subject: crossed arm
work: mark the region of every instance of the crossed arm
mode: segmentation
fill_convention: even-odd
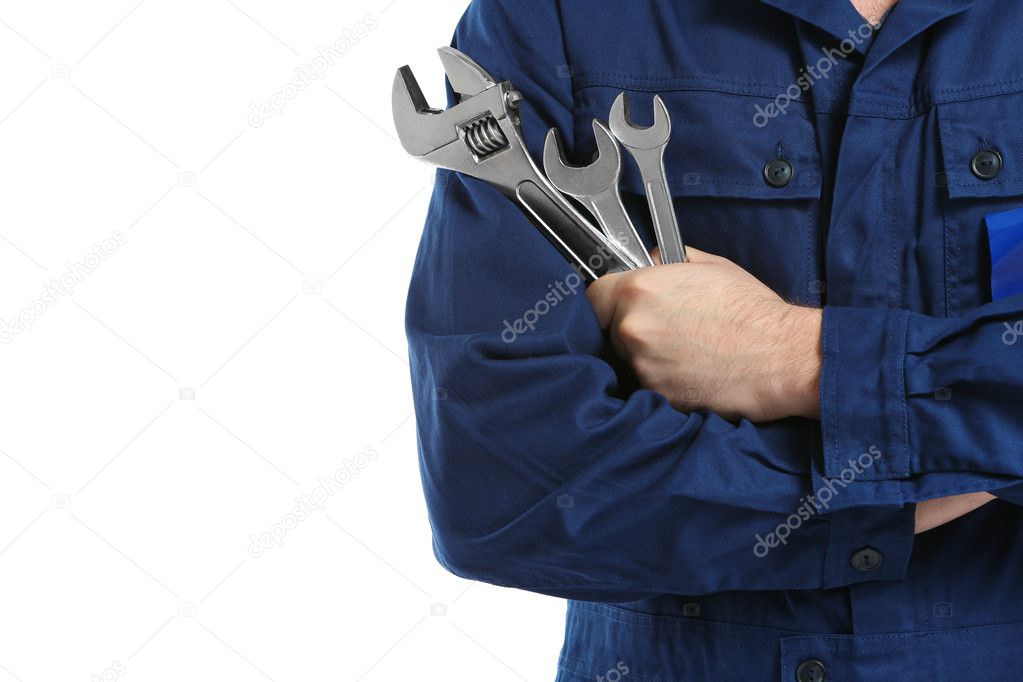
[[[932,501],[952,495],[990,490],[1014,504],[1023,504],[1023,415],[1018,398],[1023,376],[1018,350],[1002,342],[1004,326],[1023,318],[1023,300],[1002,300],[947,320],[900,309],[830,306],[822,312],[791,307],[731,262],[695,254],[697,262],[608,277],[590,288],[591,302],[561,289],[578,277],[508,200],[480,182],[445,171],[439,173],[408,297],[407,322],[421,466],[437,556],[444,566],[464,577],[573,599],[627,601],[665,593],[694,595],[731,590],[805,590],[906,578],[915,532],[949,520],[987,499],[983,494]],[[540,150],[549,127],[572,132],[576,113],[570,79],[562,77],[569,57],[548,47],[564,44],[556,3],[540,3],[528,14],[513,0],[474,3],[455,35],[454,45],[523,91],[523,133],[530,148]],[[870,573],[858,570],[849,559],[866,545],[883,552],[884,561]],[[607,342],[611,339],[649,390],[636,390]],[[858,453],[874,458],[866,469],[850,470]],[[942,386],[954,392],[955,400],[934,400]],[[777,541],[766,554],[757,542],[764,536]],[[818,414],[820,420],[773,417]],[[810,495],[823,505],[806,512]]]
[[[790,417],[819,418],[822,359],[822,310],[791,305],[746,271],[729,260],[689,248],[690,263],[649,268],[603,277],[586,291],[602,327],[608,330],[616,354],[630,363],[642,385],[663,395],[679,410],[707,409],[729,418],[763,422]],[[990,493],[980,492],[924,501],[916,507],[916,533],[921,533],[952,521],[995,499]]]

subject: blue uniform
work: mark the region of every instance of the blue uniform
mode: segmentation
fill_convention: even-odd
[[[627,366],[615,358],[573,271],[510,201],[480,181],[440,171],[412,279],[407,315],[422,471],[439,561],[458,576],[571,599],[557,680],[716,680],[1023,680],[1023,351],[1023,296],[994,297],[986,216],[1023,207],[1023,4],[1014,0],[901,0],[878,31],[866,24],[848,0],[475,0],[457,30],[454,44],[500,80],[510,80],[524,95],[523,132],[534,158],[540,158],[546,130],[557,126],[576,161],[588,161],[594,149],[591,119],[605,119],[619,92],[631,92],[636,121],[651,121],[653,94],[664,97],[675,127],[665,161],[685,240],[699,249],[733,259],[789,301],[825,309],[821,417],[759,424],[674,409],[663,396],[638,387]],[[914,538],[914,504],[925,499],[989,490],[1000,499],[946,526]],[[649,243],[652,235],[638,171],[629,164],[622,182],[626,203]]]

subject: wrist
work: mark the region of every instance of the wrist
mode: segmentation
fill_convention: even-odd
[[[785,332],[782,352],[778,354],[781,360],[777,385],[780,387],[782,404],[786,406],[786,413],[792,416],[818,419],[820,414],[820,386],[823,361],[822,335],[823,321],[823,310],[789,305],[783,316],[782,328]]]

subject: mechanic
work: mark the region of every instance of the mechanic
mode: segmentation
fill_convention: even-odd
[[[587,160],[595,145],[590,120],[605,119],[619,92],[632,93],[636,121],[650,121],[652,95],[662,95],[675,127],[665,163],[691,262],[607,275],[584,291],[570,267],[504,196],[480,181],[440,170],[410,289],[407,316],[422,471],[439,562],[462,577],[569,599],[566,634],[556,679],[692,681],[1023,680],[1023,341],[1023,297],[1020,292],[1023,194],[1023,4],[1014,0],[814,0],[475,0],[456,31],[454,46],[523,92],[523,135],[534,158],[540,157],[548,128],[557,127],[575,160]],[[622,181],[626,202],[649,247],[653,242],[639,174],[630,165]],[[993,279],[994,223],[1016,258]]]

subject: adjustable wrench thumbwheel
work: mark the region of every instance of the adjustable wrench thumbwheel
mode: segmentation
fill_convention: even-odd
[[[628,95],[624,92],[614,101],[609,118],[610,129],[618,140],[632,153],[640,170],[649,205],[662,260],[665,264],[686,262],[687,258],[668,184],[664,164],[664,155],[671,136],[671,120],[666,106],[659,95],[653,99],[654,121],[652,126],[644,128],[634,124],[631,115],[631,103]]]
[[[597,220],[604,233],[632,262],[635,267],[652,266],[653,262],[624,207],[619,189],[622,166],[621,150],[611,131],[601,121],[593,120],[593,127],[597,148],[597,155],[593,163],[587,166],[575,166],[567,164],[560,135],[556,129],[551,129],[547,137],[544,152],[544,168],[549,179],[558,190],[579,200]]]

